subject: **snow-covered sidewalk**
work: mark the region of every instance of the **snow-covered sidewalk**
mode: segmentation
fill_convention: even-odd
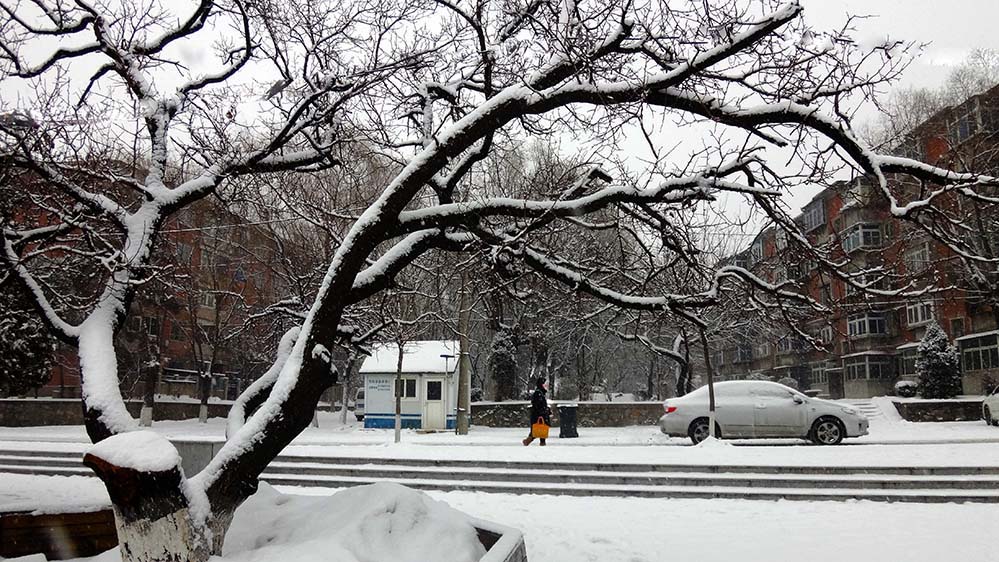
[[[285,454],[318,456],[578,462],[682,464],[722,464],[881,466],[999,466],[999,429],[979,422],[912,423],[886,417],[872,419],[869,436],[848,440],[838,447],[818,447],[796,440],[740,441],[737,447],[691,447],[687,439],[667,438],[653,426],[613,428],[580,428],[578,439],[550,439],[548,447],[523,447],[520,442],[526,430],[474,427],[468,436],[458,436],[450,432],[424,434],[409,430],[404,432],[402,444],[393,444],[392,430],[364,429],[356,421],[340,426],[333,414],[321,413],[320,427],[307,429],[285,450]],[[0,449],[82,451],[88,443],[83,426],[52,426],[24,428],[0,428]],[[224,439],[224,420],[215,418],[205,425],[193,420],[154,423],[153,430],[171,439],[220,440]]]

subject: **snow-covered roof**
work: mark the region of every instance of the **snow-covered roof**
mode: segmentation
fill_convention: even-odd
[[[850,354],[842,355],[841,359],[845,358],[849,358],[861,356],[879,356],[894,355],[891,351],[875,350],[870,350],[866,351],[858,352]]]
[[[955,341],[961,341],[989,335],[999,335],[999,330],[990,330],[992,331],[987,331],[968,334],[955,338]]]
[[[404,343],[402,373],[447,373],[454,372],[457,367],[459,351],[459,342],[451,340],[433,340],[429,341],[413,341]],[[393,343],[375,345],[372,349],[372,355],[366,358],[360,369],[360,373],[393,373],[397,372],[398,346]]]
[[[919,347],[919,346],[921,342],[917,341],[913,342],[908,342],[898,346],[894,349],[898,350],[901,350]]]

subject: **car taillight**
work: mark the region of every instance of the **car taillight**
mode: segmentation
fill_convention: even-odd
[[[675,406],[664,405],[664,408],[667,414],[675,412],[678,408]]]

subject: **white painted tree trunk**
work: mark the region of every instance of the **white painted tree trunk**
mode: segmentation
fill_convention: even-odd
[[[143,405],[140,411],[140,425],[144,427],[151,427],[153,420],[153,407],[145,405]]]
[[[189,509],[185,508],[156,519],[146,519],[130,520],[115,506],[114,511],[122,562],[206,562],[212,554],[208,539],[193,524]]]
[[[200,423],[207,423],[208,417],[208,406],[202,403],[199,407],[199,419],[198,417]]]

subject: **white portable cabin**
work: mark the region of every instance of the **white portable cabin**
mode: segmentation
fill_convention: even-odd
[[[456,422],[457,390],[457,371],[459,355],[459,343],[455,341],[413,341],[405,342],[401,374],[401,423],[403,428],[430,429],[454,429]],[[395,421],[395,398],[393,390],[398,364],[398,344],[379,344],[372,349],[372,355],[366,358],[359,372],[364,377],[365,399],[364,428],[393,428]]]

